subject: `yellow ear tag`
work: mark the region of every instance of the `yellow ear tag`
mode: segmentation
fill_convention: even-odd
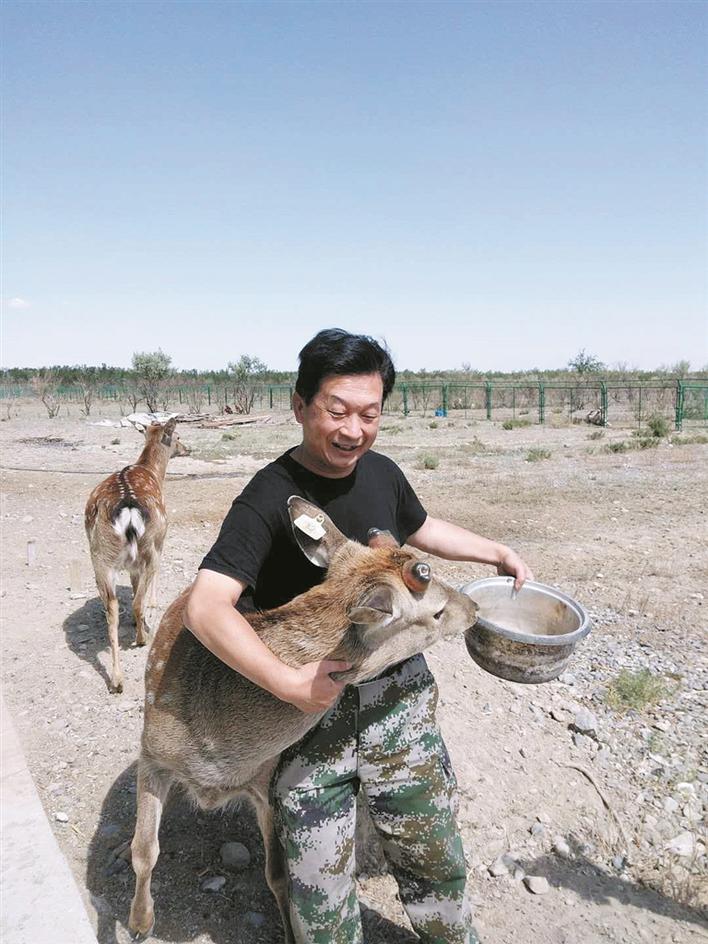
[[[300,530],[314,540],[319,541],[325,536],[326,532],[322,524],[325,516],[319,515],[315,518],[302,513],[293,523]]]

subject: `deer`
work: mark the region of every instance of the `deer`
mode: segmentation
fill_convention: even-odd
[[[295,942],[289,914],[285,858],[277,838],[268,797],[269,785],[282,751],[302,738],[325,713],[305,713],[241,676],[205,648],[183,623],[190,588],[186,588],[167,609],[155,635],[146,664],[144,722],[137,774],[137,819],[130,851],[136,882],[128,928],[137,936],[148,935],[154,926],[154,903],[150,892],[151,875],[159,855],[158,832],[163,808],[171,788],[179,784],[202,809],[217,809],[244,795],[253,803],[265,847],[266,879],[280,911],[286,944]],[[373,679],[387,668],[416,654],[442,638],[469,632],[476,622],[477,604],[433,575],[431,566],[397,544],[390,532],[371,529],[367,546],[345,537],[323,511],[297,495],[287,499],[290,522],[299,547],[312,563],[327,570],[324,581],[278,608],[247,614],[249,622],[261,639],[283,662],[296,667],[318,659],[346,660],[352,668],[332,675],[351,684]]]
[[[168,462],[174,456],[187,456],[191,450],[182,444],[175,430],[177,418],[173,417],[163,424],[156,423],[146,427],[135,424],[145,435],[145,444],[136,462],[107,477],[91,492],[85,508],[85,526],[97,588],[105,610],[111,653],[110,689],[119,694],[123,689],[123,676],[120,663],[118,640],[119,608],[116,593],[116,581],[119,571],[129,570],[133,594],[133,612],[136,629],[136,646],[145,646],[149,633],[144,614],[144,601],[148,590],[154,586],[167,528],[167,516],[163,500],[162,488]]]

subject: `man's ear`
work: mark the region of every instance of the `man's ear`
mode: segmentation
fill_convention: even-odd
[[[305,405],[304,400],[300,394],[294,391],[292,398],[292,406],[294,415],[298,423],[302,424]]]
[[[338,548],[347,542],[347,538],[337,528],[328,516],[315,505],[298,496],[293,495],[288,498],[288,512],[296,541],[307,558],[315,565],[324,568],[329,567],[332,557]]]
[[[352,623],[375,628],[381,628],[389,624],[395,618],[393,592],[391,588],[384,584],[366,592],[359,602],[348,611],[348,617]]]

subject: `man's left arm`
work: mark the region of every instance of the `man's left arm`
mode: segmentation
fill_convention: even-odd
[[[509,547],[480,536],[466,529],[446,521],[428,516],[422,526],[407,539],[407,543],[420,550],[450,560],[479,562],[496,566],[498,574],[515,577],[515,589],[520,589],[526,579],[534,579],[531,570],[518,553]]]

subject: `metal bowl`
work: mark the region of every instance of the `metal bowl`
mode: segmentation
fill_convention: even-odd
[[[462,586],[460,590],[478,603],[479,613],[476,624],[466,632],[465,638],[469,654],[480,667],[501,678],[522,683],[540,683],[556,678],[564,671],[576,646],[590,632],[590,622],[584,609],[571,598],[554,588],[532,581],[526,581],[520,591],[515,593],[513,577],[488,577]]]

